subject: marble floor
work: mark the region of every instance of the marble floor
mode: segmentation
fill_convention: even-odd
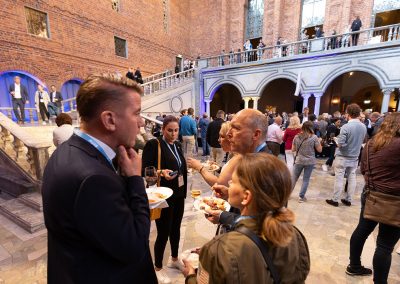
[[[298,182],[289,203],[290,208],[296,213],[296,226],[303,232],[307,239],[311,253],[311,271],[306,283],[346,283],[359,284],[372,283],[372,277],[350,277],[343,272],[348,263],[349,239],[357,223],[360,209],[359,196],[363,183],[361,175],[357,177],[358,182],[355,203],[350,207],[341,206],[337,208],[327,205],[324,200],[331,196],[334,178],[328,173],[322,171],[320,165],[323,161],[320,161],[313,173],[307,194],[308,202],[301,204],[297,202],[298,193],[301,182],[301,177]],[[46,284],[47,234],[45,230],[30,234],[17,226],[4,217],[0,216],[0,284]],[[201,246],[213,237],[216,229],[215,225],[208,222],[200,212],[192,211],[192,198],[188,197],[186,201],[185,213],[181,229],[181,235],[180,252],[197,246]],[[377,232],[375,231],[369,238],[365,246],[362,258],[363,264],[368,267],[372,267],[372,260]],[[389,278],[391,284],[400,283],[400,256],[394,252]],[[210,194],[209,188],[201,179],[197,173],[190,178],[194,188],[202,189],[203,195]],[[165,268],[167,273],[175,283],[184,283],[184,278],[177,270]],[[152,248],[156,235],[155,225],[153,221],[150,240]],[[169,253],[168,246],[164,258],[164,265],[167,261]]]

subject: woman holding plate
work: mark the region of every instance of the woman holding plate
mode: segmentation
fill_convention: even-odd
[[[285,207],[292,191],[291,176],[284,162],[269,154],[263,153],[251,153],[241,157],[230,183],[228,192],[229,196],[228,200],[231,205],[240,208],[241,215],[235,222],[235,230],[218,236],[203,246],[200,250],[198,277],[189,261],[184,261],[185,265],[183,273],[186,277],[185,283],[281,283],[304,283],[310,270],[310,257],[306,240],[300,231],[293,224],[295,216],[293,212]]]
[[[163,135],[157,139],[153,139],[147,142],[143,150],[142,161],[142,172],[147,167],[152,166],[156,168],[160,178],[160,186],[173,189],[173,195],[167,199],[169,207],[162,209],[160,218],[156,219],[157,235],[156,241],[154,247],[155,267],[156,273],[159,283],[172,283],[162,268],[163,257],[168,238],[171,246],[171,257],[168,262],[167,266],[173,268],[182,269],[182,264],[178,259],[178,252],[180,237],[180,228],[184,210],[184,202],[187,192],[187,167],[181,146],[178,140],[179,128],[179,123],[177,118],[173,116],[166,116],[163,121],[162,131]],[[160,163],[157,161],[160,155]],[[158,164],[161,164],[159,169]]]

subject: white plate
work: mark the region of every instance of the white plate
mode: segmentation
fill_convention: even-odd
[[[195,253],[192,253],[191,250],[187,250],[181,253],[181,259],[183,259],[187,261],[191,264],[193,268],[197,269],[199,265],[199,254]]]
[[[200,208],[203,204],[203,198],[211,198],[209,197],[202,197],[195,199],[195,200],[193,205],[196,210],[204,211],[206,209],[202,209]],[[214,197],[213,199],[222,200],[225,208],[225,211],[229,211],[231,206],[230,205],[228,202],[222,199]],[[205,205],[205,208],[211,208],[207,205]]]
[[[218,171],[220,168],[217,164],[213,163],[212,164],[208,163],[202,163],[202,167],[203,165],[207,171],[211,172]]]
[[[149,200],[153,200],[156,201],[149,204],[156,204],[161,202],[167,199],[172,196],[173,192],[173,190],[169,188],[165,187],[149,187],[151,188],[147,188],[146,190],[148,197]],[[157,195],[159,194],[163,195],[161,196]]]

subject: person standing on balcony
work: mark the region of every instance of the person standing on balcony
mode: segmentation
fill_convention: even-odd
[[[140,67],[137,67],[136,71],[135,69],[134,79],[137,83],[142,84],[143,84],[143,81],[141,72]]]
[[[250,52],[253,48],[252,45],[249,39],[247,39],[243,47],[244,47],[244,51],[246,51],[246,56],[247,60],[244,61],[251,61],[250,54],[252,53]]]
[[[57,91],[55,85],[52,85],[51,88],[50,98],[50,102],[48,104],[48,109],[51,117],[52,116],[57,116],[60,114],[62,106],[62,102],[63,98],[60,92]]]
[[[17,120],[18,124],[24,124],[25,120],[25,104],[30,102],[29,101],[28,94],[26,87],[21,84],[20,81],[20,77],[15,75],[14,80],[14,84],[10,85],[9,90],[9,92],[12,98],[12,104],[14,113]],[[18,112],[18,108],[20,109],[20,113]]]
[[[38,113],[40,113],[43,122],[41,123],[46,126],[46,122],[48,122],[49,117],[49,113],[47,107],[50,101],[49,95],[48,95],[47,91],[44,90],[42,85],[38,83],[38,89],[35,93],[35,105]]]
[[[361,21],[359,16],[357,16],[355,20],[352,22],[351,29],[352,32],[356,32],[360,30],[362,26],[362,21]],[[352,34],[352,46],[356,46],[358,42],[359,34],[360,33],[354,33],[356,34]]]
[[[135,79],[133,71],[133,68],[131,67],[129,67],[127,74],[126,72],[126,77],[132,80],[136,80]]]
[[[180,133],[182,137],[182,146],[183,152],[185,155],[185,157],[193,155],[193,151],[195,146],[195,136],[197,133],[196,121],[193,119],[194,109],[190,107],[187,111],[187,115],[182,116],[182,117],[179,122],[179,125]]]
[[[220,66],[224,66],[224,60],[225,52],[224,48],[221,52],[221,53],[219,58]]]

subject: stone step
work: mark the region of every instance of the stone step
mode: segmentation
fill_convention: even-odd
[[[7,193],[0,190],[0,204],[14,198],[13,196]]]
[[[0,213],[8,218],[12,221],[20,226],[24,229],[31,233],[41,230],[45,228],[43,213],[38,211],[34,209],[22,202],[18,199],[11,199],[0,204]]]
[[[33,193],[29,193],[23,194],[18,197],[19,201],[23,202],[23,203],[32,208],[38,211],[42,212],[43,210],[42,197],[40,193],[36,192],[31,192]]]

